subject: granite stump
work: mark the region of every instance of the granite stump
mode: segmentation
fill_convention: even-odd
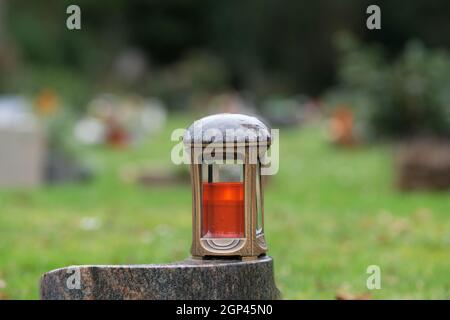
[[[131,265],[92,265],[72,266],[51,271],[42,276],[40,284],[40,298],[46,300],[113,300],[122,299],[167,300],[233,300],[237,299],[266,300],[278,299],[281,295],[275,285],[272,258],[265,256],[252,261],[229,260],[207,260],[187,259],[183,261],[169,264]]]

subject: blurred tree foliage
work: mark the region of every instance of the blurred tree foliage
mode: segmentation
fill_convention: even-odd
[[[11,63],[3,63],[0,53],[0,92],[23,90],[34,92],[36,85],[24,88],[22,81],[35,71],[53,69],[54,77],[49,77],[39,86],[53,86],[65,95],[78,98],[72,104],[79,105],[93,92],[113,87],[122,88],[121,77],[111,72],[115,60],[124,48],[138,48],[143,51],[149,64],[146,76],[130,84],[134,91],[152,94],[153,87],[161,91],[160,85],[154,83],[154,79],[168,67],[172,69],[181,60],[197,62],[202,56],[212,57],[205,65],[215,59],[213,79],[223,82],[213,88],[228,86],[252,91],[259,97],[274,94],[289,94],[301,92],[316,95],[335,82],[336,56],[332,41],[335,31],[348,30],[364,41],[379,41],[385,44],[389,54],[396,55],[411,36],[421,38],[426,45],[450,48],[450,25],[448,21],[450,2],[446,0],[414,0],[406,2],[394,1],[349,0],[343,1],[327,0],[303,1],[249,0],[245,1],[229,0],[137,0],[133,1],[121,0],[98,1],[80,0],[0,0],[4,4],[5,18],[0,20],[0,28],[7,30],[2,45],[18,56],[20,61],[15,68],[10,68]],[[377,3],[382,7],[382,30],[370,31],[365,28],[367,5]],[[65,28],[66,8],[70,4],[79,4],[82,14],[82,31],[70,31]],[[81,82],[67,86],[67,81],[60,81],[56,74],[61,74],[63,78],[74,74],[73,82]],[[191,56],[196,52],[202,52],[197,58]]]
[[[404,50],[397,58],[388,60],[382,48],[378,46],[364,46],[346,33],[338,36],[337,45],[341,53],[341,59],[338,70],[339,84],[327,95],[329,100],[336,104],[344,104],[353,109],[361,121],[366,121],[367,126],[376,136],[397,137],[415,135],[429,135],[450,136],[450,56],[446,51],[426,49],[420,41],[411,41],[405,46]]]

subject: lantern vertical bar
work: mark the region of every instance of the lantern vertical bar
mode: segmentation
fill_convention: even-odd
[[[193,238],[192,241],[191,254],[196,257],[198,252],[201,247],[199,240],[201,236],[201,177],[201,164],[197,163],[199,159],[195,158],[198,156],[198,152],[195,152],[195,148],[199,148],[194,146],[191,150],[191,175],[193,198],[193,208],[192,206],[193,213],[192,220],[193,230],[192,234]]]

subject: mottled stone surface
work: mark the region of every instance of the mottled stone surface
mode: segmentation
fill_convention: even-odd
[[[263,122],[256,118],[251,116],[241,114],[221,113],[202,118],[194,122],[187,130],[183,138],[184,144],[188,146],[214,143],[218,144],[227,143],[232,143],[257,142],[271,144],[271,137],[270,130]]]
[[[196,299],[200,300],[217,299],[279,299],[279,292],[275,285],[273,269],[273,260],[269,257],[263,257],[252,261],[226,260],[200,260],[188,259],[184,261],[171,264],[149,265],[97,265],[73,266],[51,271],[43,275],[41,279],[40,290],[41,299],[155,299],[159,300],[174,299]],[[79,289],[75,288],[79,282]]]

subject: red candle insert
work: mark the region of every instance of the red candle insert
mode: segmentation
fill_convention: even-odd
[[[244,237],[244,186],[243,182],[203,182],[202,217],[202,236],[209,238],[240,238]]]

